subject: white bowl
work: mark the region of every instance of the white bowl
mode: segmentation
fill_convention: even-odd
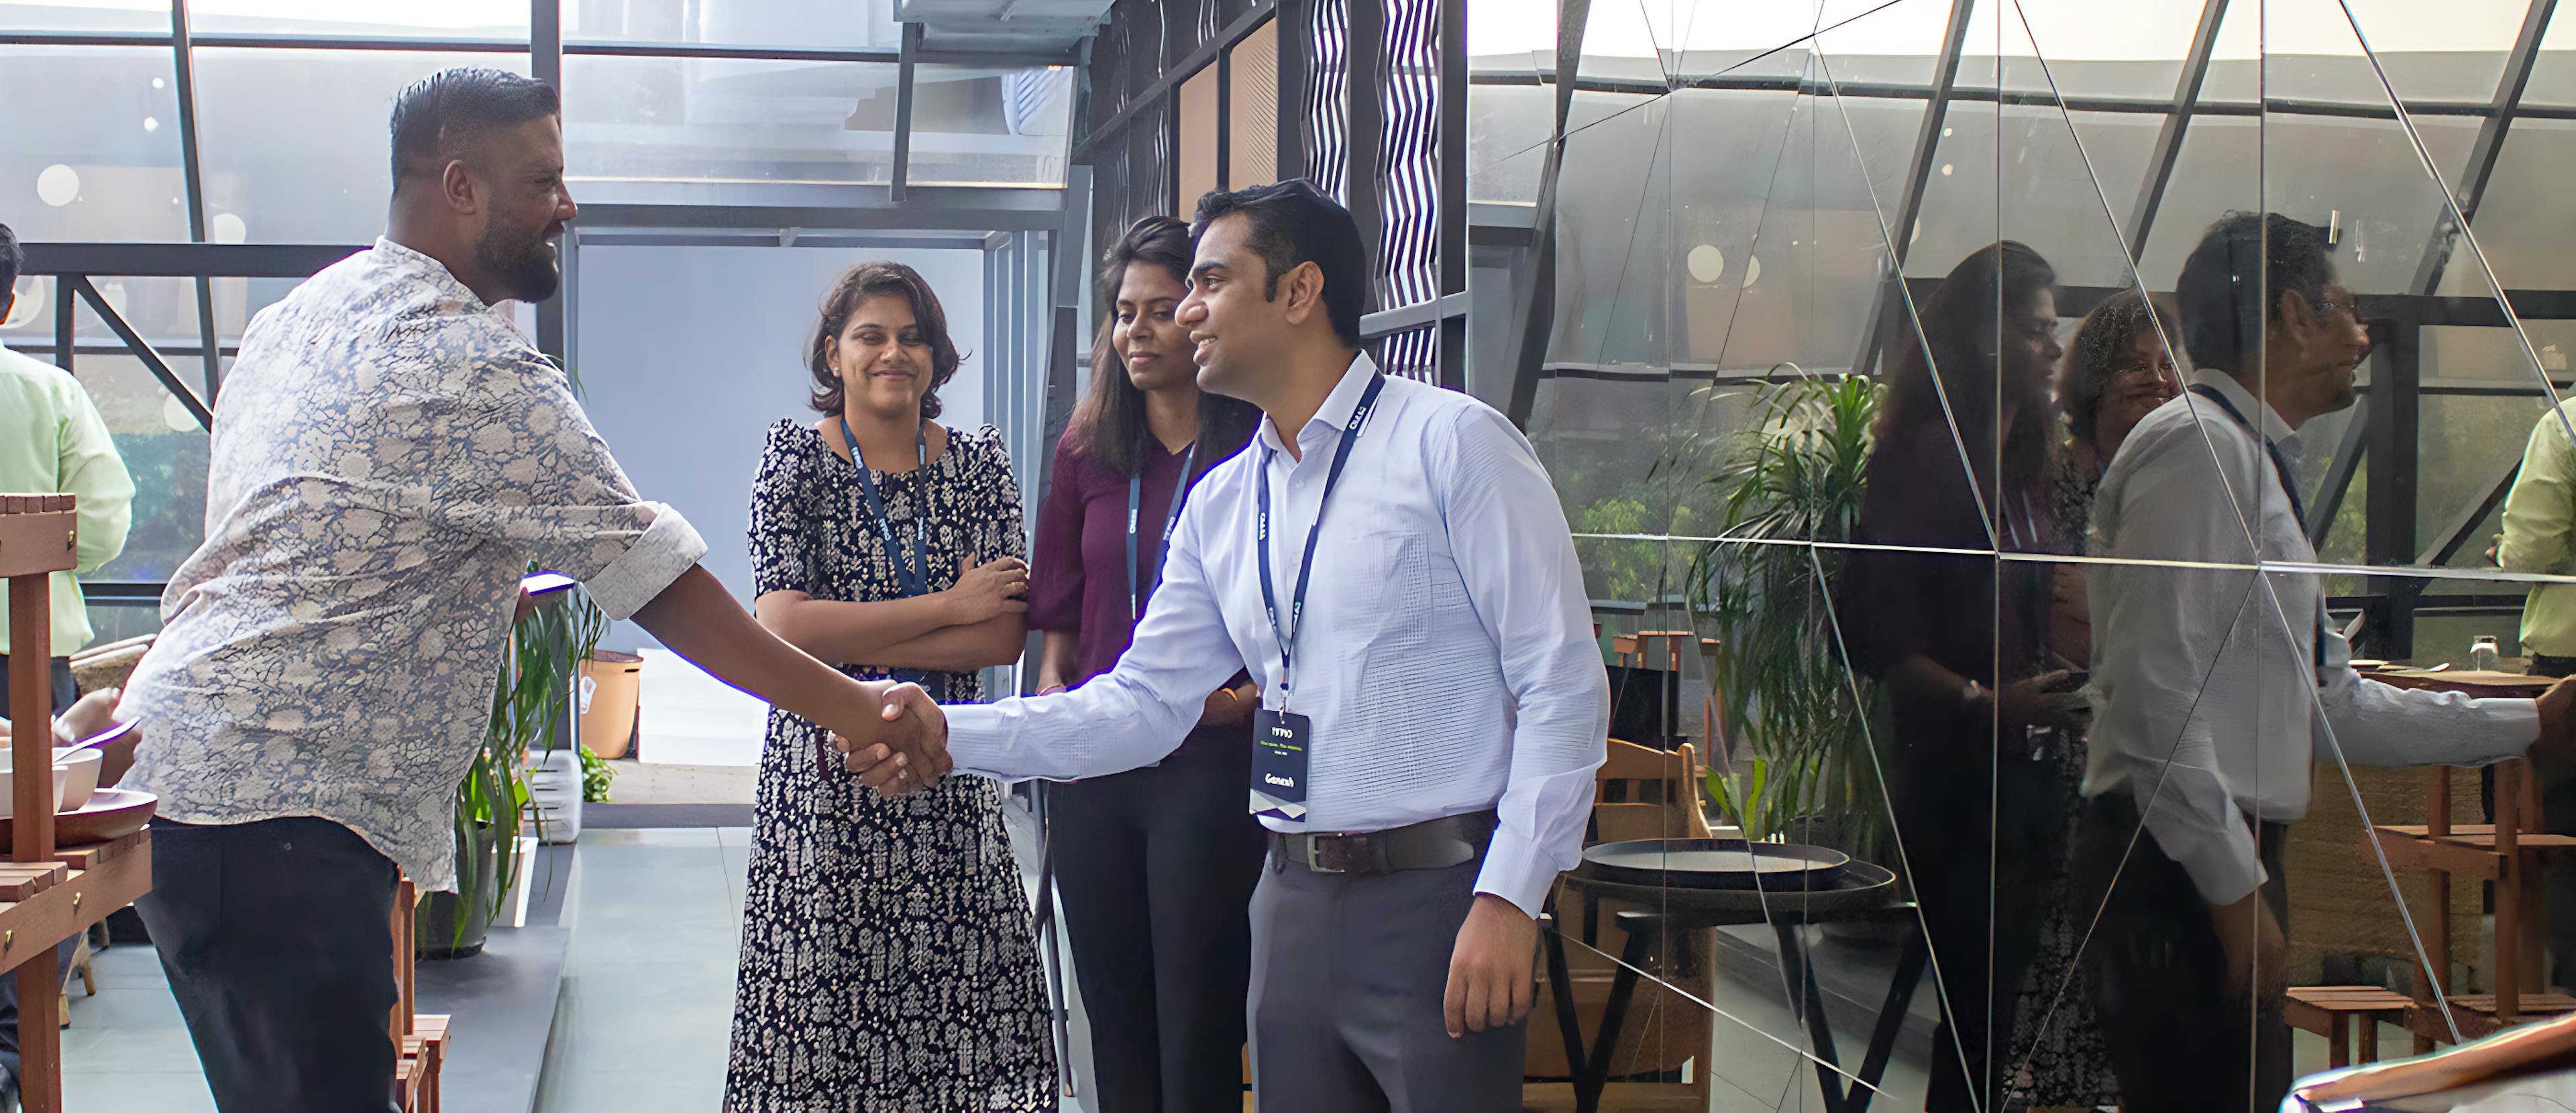
[[[58,773],[64,774],[57,811],[75,811],[87,805],[97,789],[104,755],[96,748],[67,753],[67,748],[55,748],[54,763]]]
[[[13,774],[7,752],[0,749],[0,819],[12,819],[14,812],[15,792]],[[52,770],[55,804],[58,814],[71,771],[69,766],[54,766]]]

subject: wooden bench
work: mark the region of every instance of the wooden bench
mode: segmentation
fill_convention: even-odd
[[[2323,1036],[2329,1043],[2329,1067],[2337,1068],[2378,1061],[2378,1024],[2383,1022],[2406,1027],[2408,1010],[2416,1003],[2409,996],[2378,986],[2305,986],[2288,988],[2284,1012],[2289,1026]],[[2357,1053],[2353,1050],[2354,1020],[2359,1019]]]

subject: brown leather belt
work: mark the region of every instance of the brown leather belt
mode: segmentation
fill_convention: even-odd
[[[1271,833],[1271,867],[1275,873],[1294,865],[1319,874],[1375,875],[1408,870],[1445,868],[1473,861],[1485,850],[1499,821],[1496,811],[1488,810],[1436,819],[1384,831],[1352,833]]]

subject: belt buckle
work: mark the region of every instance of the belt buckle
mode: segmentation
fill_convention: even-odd
[[[1327,865],[1323,849],[1327,844],[1327,840],[1334,840],[1333,845],[1340,846],[1342,840],[1337,835],[1310,835],[1305,840],[1305,862],[1311,872],[1326,874],[1341,874],[1349,872],[1346,865]]]

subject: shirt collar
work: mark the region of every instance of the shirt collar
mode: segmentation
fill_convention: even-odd
[[[440,261],[423,253],[380,236],[375,242],[372,256],[379,264],[436,287],[442,294],[461,301],[469,312],[487,311],[491,307],[459,279]]]
[[[1298,433],[1302,453],[1311,433],[1327,436],[1343,427],[1355,412],[1369,382],[1379,371],[1371,356],[1364,351],[1356,354],[1350,366],[1313,416]],[[1260,436],[1266,446],[1273,451],[1283,450],[1285,445],[1274,422],[1265,414],[1260,427]]]
[[[2291,428],[2267,403],[2257,398],[2233,375],[2217,370],[2204,369],[2194,372],[2194,385],[2205,385],[2217,391],[2237,407],[2238,412],[2258,421],[2264,438],[2276,445],[2286,454],[2296,455],[2299,439],[2297,431]]]

